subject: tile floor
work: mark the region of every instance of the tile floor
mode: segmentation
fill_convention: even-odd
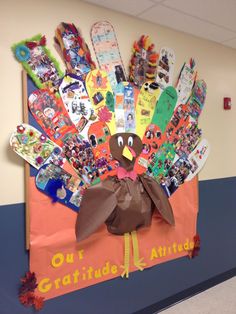
[[[230,279],[190,298],[178,303],[171,307],[161,312],[161,314],[236,314],[236,276]]]

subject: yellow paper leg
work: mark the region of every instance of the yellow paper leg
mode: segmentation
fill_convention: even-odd
[[[147,263],[143,262],[144,258],[140,258],[139,255],[139,249],[137,236],[137,232],[135,231],[134,230],[131,234],[133,247],[133,254],[134,264],[140,271],[144,271],[143,270]]]
[[[123,268],[124,270],[121,275],[122,278],[128,278],[129,276],[129,271],[130,255],[130,237],[129,233],[125,233],[124,236],[124,265],[121,266],[122,270]]]

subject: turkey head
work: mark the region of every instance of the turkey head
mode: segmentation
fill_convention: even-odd
[[[143,145],[141,140],[139,136],[133,133],[117,133],[111,137],[109,143],[110,147],[110,151],[112,155],[113,158],[117,160],[120,164],[121,167],[128,171],[129,171],[133,170],[135,159],[141,154]]]

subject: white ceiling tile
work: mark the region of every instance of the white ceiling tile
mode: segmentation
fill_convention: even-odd
[[[233,48],[236,48],[236,38],[233,39],[228,41],[223,42],[223,45]]]
[[[236,31],[236,1],[234,0],[175,0],[166,0],[162,3],[166,6],[170,7],[188,14],[213,23],[224,27],[230,30]]]
[[[139,17],[154,23],[162,25],[200,37],[213,41],[220,42],[232,39],[236,36],[236,32],[230,31],[217,26],[179,12],[178,12],[173,9],[168,8],[162,5],[158,5],[147,11],[139,15]]]
[[[118,0],[114,1],[110,0],[83,0],[86,2],[101,6],[130,15],[136,15],[154,6],[156,5],[153,1],[149,0],[142,1],[138,0]]]

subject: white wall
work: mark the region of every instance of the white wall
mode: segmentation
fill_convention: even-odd
[[[163,27],[108,10],[84,3],[78,0],[64,0],[50,1],[42,0],[38,1],[26,0],[8,0],[0,3],[0,35],[1,105],[0,109],[1,127],[0,140],[2,144],[0,157],[1,177],[0,205],[24,202],[23,161],[11,151],[8,144],[9,138],[16,125],[22,122],[21,67],[14,58],[10,49],[12,44],[39,33],[45,34],[48,40],[48,46],[59,60],[53,45],[54,30],[61,21],[72,22],[81,29],[82,33],[91,49],[91,43],[89,34],[91,25],[95,22],[101,20],[109,20],[115,28],[121,53],[126,68],[129,62],[133,41],[138,39],[143,34],[150,35],[158,50],[163,46],[168,46],[175,50],[176,56],[175,78],[184,62],[193,56],[196,60],[199,76],[207,82],[208,90],[206,106],[200,120],[200,125],[203,129],[205,136],[211,144],[211,153],[206,165],[200,175],[200,180],[236,176],[235,156],[236,152],[235,146],[236,124],[236,50],[224,46]],[[223,111],[223,96],[231,96],[233,101],[233,107],[231,111]]]

